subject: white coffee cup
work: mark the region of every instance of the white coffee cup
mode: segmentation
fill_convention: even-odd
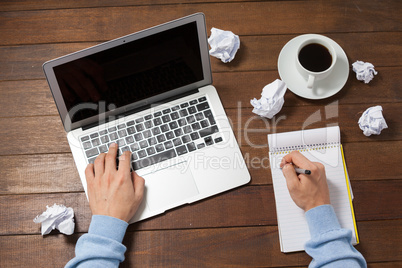
[[[328,42],[326,37],[322,36],[323,37],[313,37],[301,43],[298,48],[296,58],[296,65],[299,72],[306,79],[307,83],[307,88],[313,88],[315,81],[323,80],[331,73],[334,68],[336,61],[337,57],[336,52],[333,46]],[[325,48],[332,58],[329,64],[329,58],[325,57],[316,57],[321,54],[318,52],[326,53],[320,47],[312,44],[317,44],[322,46]],[[318,60],[322,58],[326,58],[325,64],[320,64],[322,63]],[[306,60],[309,60],[309,55],[312,61],[309,66],[306,62]],[[304,47],[302,54],[304,58],[300,58],[300,53]],[[314,48],[314,46],[318,48],[316,54],[314,49],[309,48]],[[308,49],[312,52],[309,54],[304,51]],[[313,61],[314,58],[318,61]]]

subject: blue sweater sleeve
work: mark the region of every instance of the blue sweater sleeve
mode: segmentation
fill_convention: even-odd
[[[322,205],[307,211],[305,215],[307,220],[311,236],[311,240],[308,241],[305,246],[305,250],[313,259],[308,267],[368,267],[364,258],[351,244],[352,232],[346,229],[342,229],[339,223],[333,208],[331,205]]]
[[[127,222],[116,218],[100,215],[93,215],[92,218],[88,233],[83,235],[78,239],[75,250],[76,257],[69,261],[65,267],[119,267],[120,262],[124,261],[124,255],[126,248],[122,243],[128,224]]]

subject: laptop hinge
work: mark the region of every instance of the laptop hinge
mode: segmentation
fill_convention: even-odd
[[[185,92],[163,100],[156,103],[150,104],[135,108],[120,114],[115,117],[112,117],[113,119],[114,120],[133,114],[137,113],[150,108],[152,107],[154,108],[158,106],[159,105],[172,101],[186,96],[194,94],[199,92],[198,88],[193,90],[187,91]],[[106,123],[110,121],[111,120],[107,118],[104,120],[100,121],[87,125],[81,128],[84,130],[84,131],[93,127]]]

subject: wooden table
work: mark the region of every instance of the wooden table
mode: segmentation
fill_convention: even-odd
[[[315,113],[322,117],[307,128],[324,127],[333,124],[339,125],[354,196],[354,206],[361,243],[355,247],[364,255],[371,267],[402,267],[402,208],[401,203],[402,181],[401,169],[402,157],[401,91],[402,79],[402,2],[397,0],[343,1],[250,1],[170,0],[92,1],[88,0],[56,1],[11,0],[0,3],[0,227],[0,267],[61,267],[74,256],[75,243],[82,234],[87,232],[92,216],[66,140],[66,135],[40,65],[47,60],[177,18],[197,12],[205,12],[209,34],[211,27],[232,31],[240,36],[241,47],[232,63],[224,64],[217,59],[211,58],[214,82],[229,117],[252,177],[251,182],[247,185],[194,204],[177,208],[162,215],[130,226],[124,240],[127,250],[124,267],[142,266],[206,266],[211,267],[234,266],[294,267],[307,266],[311,259],[304,252],[285,254],[280,252],[274,196],[267,154],[266,134],[276,132],[300,130],[307,118]],[[263,87],[278,78],[277,61],[281,48],[292,38],[304,33],[317,33],[326,35],[340,44],[347,54],[350,64],[358,60],[372,62],[379,73],[368,85],[358,81],[351,69],[348,81],[342,91],[330,98],[316,101],[300,98],[287,90],[284,107],[273,120],[256,117],[251,111],[250,98],[259,97]],[[55,231],[42,238],[39,225],[32,222],[33,218],[55,202],[74,208],[76,225],[75,234],[67,237]],[[364,110],[374,105],[382,105],[388,126],[379,136],[365,137],[356,123]],[[264,165],[253,165],[253,159],[265,159]]]

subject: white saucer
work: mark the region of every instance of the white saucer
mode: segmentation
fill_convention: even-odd
[[[341,90],[347,81],[349,73],[349,63],[346,55],[342,48],[333,40],[325,36],[314,34],[306,34],[304,35],[298,36],[289,41],[282,49],[279,55],[278,62],[278,70],[282,81],[286,83],[288,88],[296,95],[309,99],[323,99],[332,96]],[[307,88],[307,81],[298,71],[296,65],[297,49],[300,44],[307,39],[311,38],[316,37],[324,39],[331,43],[336,51],[337,56],[337,60],[334,68],[329,76],[323,80],[315,82],[313,89]]]

